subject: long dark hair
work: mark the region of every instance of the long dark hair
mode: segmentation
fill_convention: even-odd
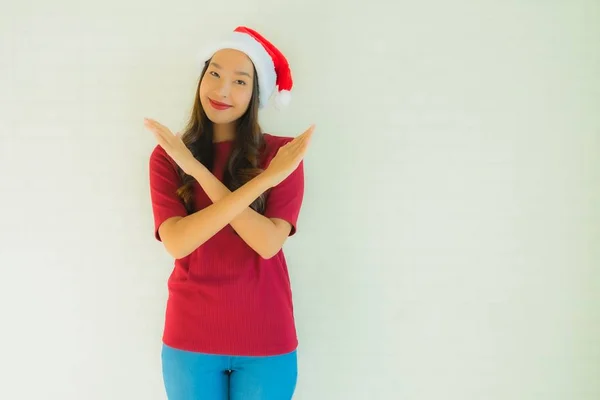
[[[223,184],[233,191],[240,187],[263,171],[259,168],[260,156],[265,144],[262,131],[258,121],[259,90],[256,69],[254,74],[252,96],[247,110],[236,122],[236,132],[233,149],[224,173]],[[195,95],[194,105],[188,122],[182,136],[182,140],[186,146],[199,161],[211,171],[214,161],[213,136],[213,124],[207,116],[200,102],[199,93],[200,84],[210,64],[209,59],[202,70]],[[178,188],[177,193],[184,203],[188,213],[194,212],[193,185],[195,179],[179,169],[182,185]],[[262,193],[249,207],[260,213],[264,213],[266,193]]]

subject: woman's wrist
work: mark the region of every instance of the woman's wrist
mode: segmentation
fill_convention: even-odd
[[[255,180],[259,182],[260,182],[261,187],[263,187],[265,191],[272,188],[274,186],[273,183],[273,179],[272,179],[270,174],[263,171],[263,172],[257,175],[254,179]]]
[[[206,172],[210,173],[210,172],[200,161],[196,160],[196,162],[189,168],[190,170],[187,174],[193,177],[200,183],[203,178],[206,177]]]

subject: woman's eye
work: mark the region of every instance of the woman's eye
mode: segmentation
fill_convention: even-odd
[[[244,85],[247,83],[245,81],[241,80],[237,80],[236,82],[242,85]]]
[[[218,73],[214,71],[211,71],[210,74],[216,77],[219,77]]]

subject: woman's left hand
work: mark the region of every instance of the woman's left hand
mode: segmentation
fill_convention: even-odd
[[[197,160],[196,160],[191,152],[185,145],[179,136],[172,133],[168,128],[156,121],[145,117],[144,122],[145,127],[153,133],[159,144],[165,151],[182,169],[185,173],[189,175],[194,167],[201,163]]]

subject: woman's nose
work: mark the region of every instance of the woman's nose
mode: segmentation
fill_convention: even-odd
[[[230,87],[230,85],[226,83],[222,83],[224,84],[221,84],[218,90],[218,92],[221,96],[226,97],[229,95]]]

